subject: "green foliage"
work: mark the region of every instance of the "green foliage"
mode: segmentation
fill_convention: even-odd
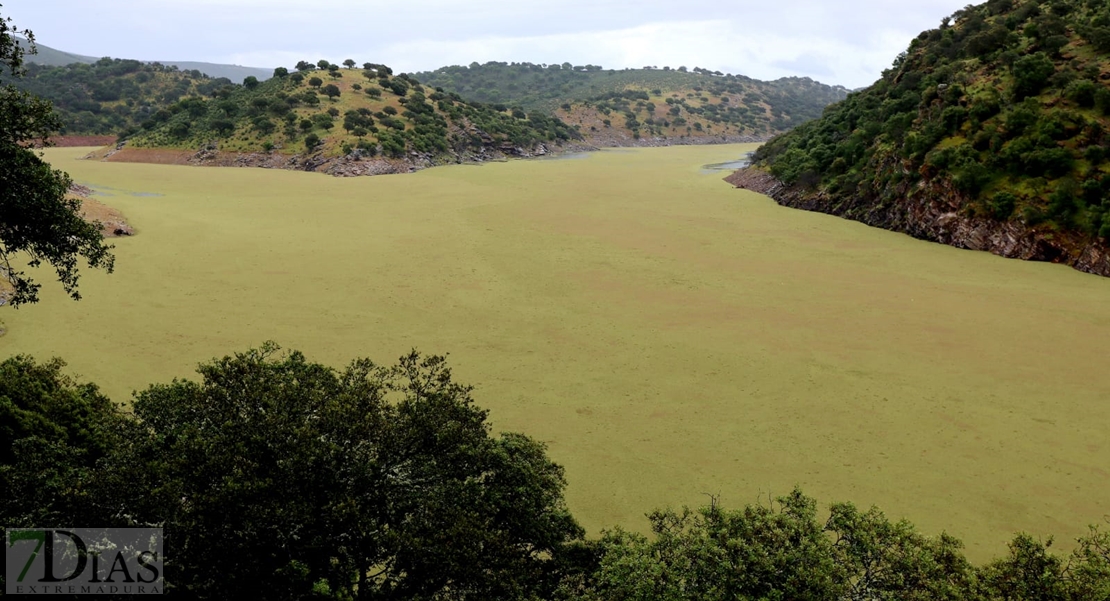
[[[925,537],[906,521],[892,522],[876,509],[863,512],[850,503],[834,503],[824,524],[817,520],[816,503],[797,490],[767,505],[755,505],[729,512],[714,504],[699,511],[660,511],[650,515],[653,539],[619,529],[606,534],[600,543],[598,568],[586,575],[565,581],[562,592],[569,599],[639,601],[706,601],[742,599],[875,599],[905,601],[980,601],[1104,599],[1110,583],[1110,536],[1095,530],[1079,541],[1079,548],[1066,559],[1049,552],[1052,542],[1042,543],[1024,534],[1013,539],[1009,556],[977,569],[963,557],[961,542],[951,536]]]
[[[1055,72],[1055,64],[1043,53],[1038,53],[1031,55],[1025,56],[1017,60],[1013,65],[1012,70],[1015,81],[1013,91],[1016,100],[1021,100],[1029,96],[1038,94],[1048,82],[1049,77]]]
[[[298,352],[279,356],[275,345],[206,363],[199,368],[200,379],[153,386],[135,396],[133,417],[122,418],[92,386],[79,386],[58,375],[59,363],[38,366],[23,357],[0,364],[0,412],[14,407],[14,455],[0,467],[5,492],[35,488],[44,462],[65,458],[51,470],[69,478],[57,485],[71,487],[73,499],[5,494],[0,503],[5,527],[47,517],[64,524],[91,512],[98,524],[164,524],[167,546],[177,549],[166,565],[176,575],[168,588],[190,598],[301,599],[326,589],[338,599],[363,598],[521,599],[549,592],[555,556],[583,534],[565,507],[563,469],[546,459],[544,446],[520,434],[490,435],[485,411],[474,405],[470,388],[454,382],[443,358],[408,354],[390,368],[359,359],[340,372],[308,361]]]
[[[41,528],[43,524],[109,523],[111,516],[91,502],[91,496],[98,488],[98,464],[117,451],[127,420],[94,385],[78,383],[61,372],[65,362],[56,359],[40,365],[29,357],[17,356],[0,362],[0,528]],[[0,587],[4,584],[0,573]]]
[[[1013,194],[1009,192],[1000,192],[993,197],[990,203],[991,212],[995,219],[1002,221],[1007,220],[1012,214],[1017,203],[1017,197]]]
[[[360,137],[375,136],[375,153],[380,143],[383,153],[392,158],[402,158],[413,152],[433,157],[491,148],[501,152],[521,152],[541,143],[561,143],[582,137],[572,128],[547,114],[523,112],[515,119],[491,107],[464,102],[459,96],[437,91],[430,94],[416,79],[404,74],[392,77],[388,66],[367,63],[383,86],[367,89],[368,94],[354,96],[343,105],[351,108],[341,117],[345,135],[307,144],[312,150],[322,149],[326,156],[345,156],[343,145],[355,148]],[[220,89],[216,98],[187,97],[149,116],[129,143],[141,147],[201,147],[219,139],[239,150],[253,146],[257,148],[266,142],[292,150],[291,138],[317,130],[331,131],[340,117],[339,100],[343,89],[335,83],[324,84],[319,77],[297,82],[297,73],[286,77],[276,77],[254,86],[232,86]],[[303,109],[319,106],[321,93],[337,103],[322,113],[309,113]],[[381,101],[381,89],[396,92],[401,109]]]
[[[209,96],[234,85],[227,78],[211,79],[197,72],[180,71],[176,68],[136,61],[106,58],[91,64],[77,63],[62,67],[28,64],[26,76],[13,82],[17,88],[50,101],[62,123],[60,133],[78,135],[97,135],[116,134],[137,128],[155,112],[171,107],[182,98]]]
[[[875,507],[864,511],[849,503],[834,503],[821,522],[816,501],[797,490],[772,502],[727,511],[716,500],[699,510],[658,510],[649,516],[652,538],[617,528],[588,543],[564,503],[564,470],[549,460],[543,445],[521,434],[491,435],[486,412],[475,404],[471,388],[455,382],[444,358],[410,353],[389,367],[362,358],[337,371],[267,343],[261,348],[205,363],[198,368],[199,380],[176,380],[137,392],[130,413],[119,412],[92,384],[81,384],[63,374],[61,360],[40,364],[25,356],[0,362],[0,527],[40,526],[44,523],[96,523],[112,526],[161,525],[173,554],[167,557],[168,589],[191,599],[305,599],[325,595],[334,599],[556,599],[588,601],[706,601],[744,599],[873,599],[911,601],[1103,600],[1110,594],[1110,534],[1093,527],[1065,557],[1027,534],[1016,535],[1005,557],[977,567],[965,559],[960,541],[948,535],[926,536],[905,521],[891,521]]]
[[[49,136],[62,125],[48,101],[18,89],[9,83],[0,82],[0,138],[0,277],[13,288],[7,298],[0,296],[0,304],[6,301],[14,305],[37,302],[40,285],[21,268],[21,263],[33,269],[45,263],[53,267],[64,290],[74,299],[78,299],[79,259],[84,259],[90,267],[113,271],[114,258],[104,241],[98,224],[86,222],[80,214],[80,202],[66,197],[72,180],[65,173],[51,168],[29,145],[48,143]],[[14,43],[13,35],[20,32],[11,27],[9,20],[0,15],[0,75],[23,76],[22,48]],[[24,31],[33,50],[33,35]]]
[[[644,95],[643,100],[648,100],[647,90],[657,91],[656,95],[704,87],[713,95],[756,93],[771,106],[770,115],[782,115],[785,120],[780,129],[819,117],[826,105],[844,98],[846,89],[824,85],[806,78],[785,78],[770,82],[763,82],[742,76],[711,74],[702,70],[696,73],[656,69],[603,70],[600,66],[540,65],[529,63],[490,62],[483,65],[455,66],[445,67],[435,71],[415,74],[417,78],[429,84],[480,102],[515,104],[526,110],[554,111],[559,105],[595,100],[637,92]],[[740,106],[725,112],[721,117],[732,116],[740,123]],[[773,118],[769,116],[761,121],[769,124]]]
[[[915,194],[930,194],[947,187],[960,193],[962,212],[1040,223],[1085,237],[1099,234],[1105,209],[1075,190],[1100,177],[1105,167],[1110,89],[1098,79],[1110,51],[1097,49],[1095,56],[1074,49],[1086,45],[1082,39],[1107,18],[1096,4],[1078,0],[1060,0],[1043,11],[1038,3],[994,1],[958,10],[946,27],[922,33],[879,82],[829,109],[823,118],[770,141],[756,153],[757,162],[788,184],[799,184],[803,174],[813,174],[829,208],[854,206],[846,215],[868,215],[868,207],[883,206]]]

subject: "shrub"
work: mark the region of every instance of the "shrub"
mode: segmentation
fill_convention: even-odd
[[[1006,192],[1001,192],[994,195],[989,204],[992,216],[998,220],[1006,220],[1012,215],[1018,199],[1012,193]]]
[[[1047,83],[1049,79],[1055,72],[1055,67],[1052,61],[1042,52],[1020,58],[1014,63],[1012,70],[1015,79],[1014,94],[1016,101],[1038,94]]]

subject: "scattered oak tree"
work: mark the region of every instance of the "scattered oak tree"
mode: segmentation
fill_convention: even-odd
[[[80,214],[80,201],[66,197],[72,182],[66,173],[51,168],[32,148],[36,145],[47,145],[51,134],[63,127],[50,103],[0,81],[0,221],[0,279],[11,286],[10,292],[0,292],[13,306],[37,302],[40,286],[20,268],[21,262],[32,268],[44,264],[52,266],[65,291],[74,299],[78,299],[79,259],[84,259],[90,268],[101,268],[111,273],[114,263],[111,247],[105,244],[99,224],[86,222]],[[23,48],[15,42],[14,34],[22,33],[28,41],[28,47],[34,52],[34,37],[31,32],[16,30],[9,19],[0,15],[0,74],[19,78],[23,73]]]

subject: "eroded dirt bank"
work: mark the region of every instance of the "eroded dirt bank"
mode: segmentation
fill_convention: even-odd
[[[81,203],[81,215],[86,221],[100,223],[102,233],[105,238],[111,238],[135,235],[134,230],[119,210],[108,206],[92,198],[93,192],[90,188],[76,184],[72,184],[69,190],[69,196],[79,199]],[[6,274],[0,266],[0,306],[6,305],[14,291],[6,278]],[[0,322],[0,336],[3,336],[6,331],[2,322]]]

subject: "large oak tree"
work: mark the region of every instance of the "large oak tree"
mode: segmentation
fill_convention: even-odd
[[[37,302],[40,287],[25,270],[47,264],[53,267],[65,291],[78,300],[79,259],[84,259],[90,268],[103,268],[111,273],[114,259],[98,225],[85,220],[80,214],[80,201],[66,197],[71,184],[70,176],[48,165],[32,147],[48,144],[50,135],[63,127],[49,102],[17,89],[2,79],[22,76],[24,48],[15,40],[16,33],[26,36],[28,49],[34,51],[34,38],[32,32],[16,30],[9,19],[0,15],[0,275],[12,288],[0,302],[9,302],[13,305]]]

